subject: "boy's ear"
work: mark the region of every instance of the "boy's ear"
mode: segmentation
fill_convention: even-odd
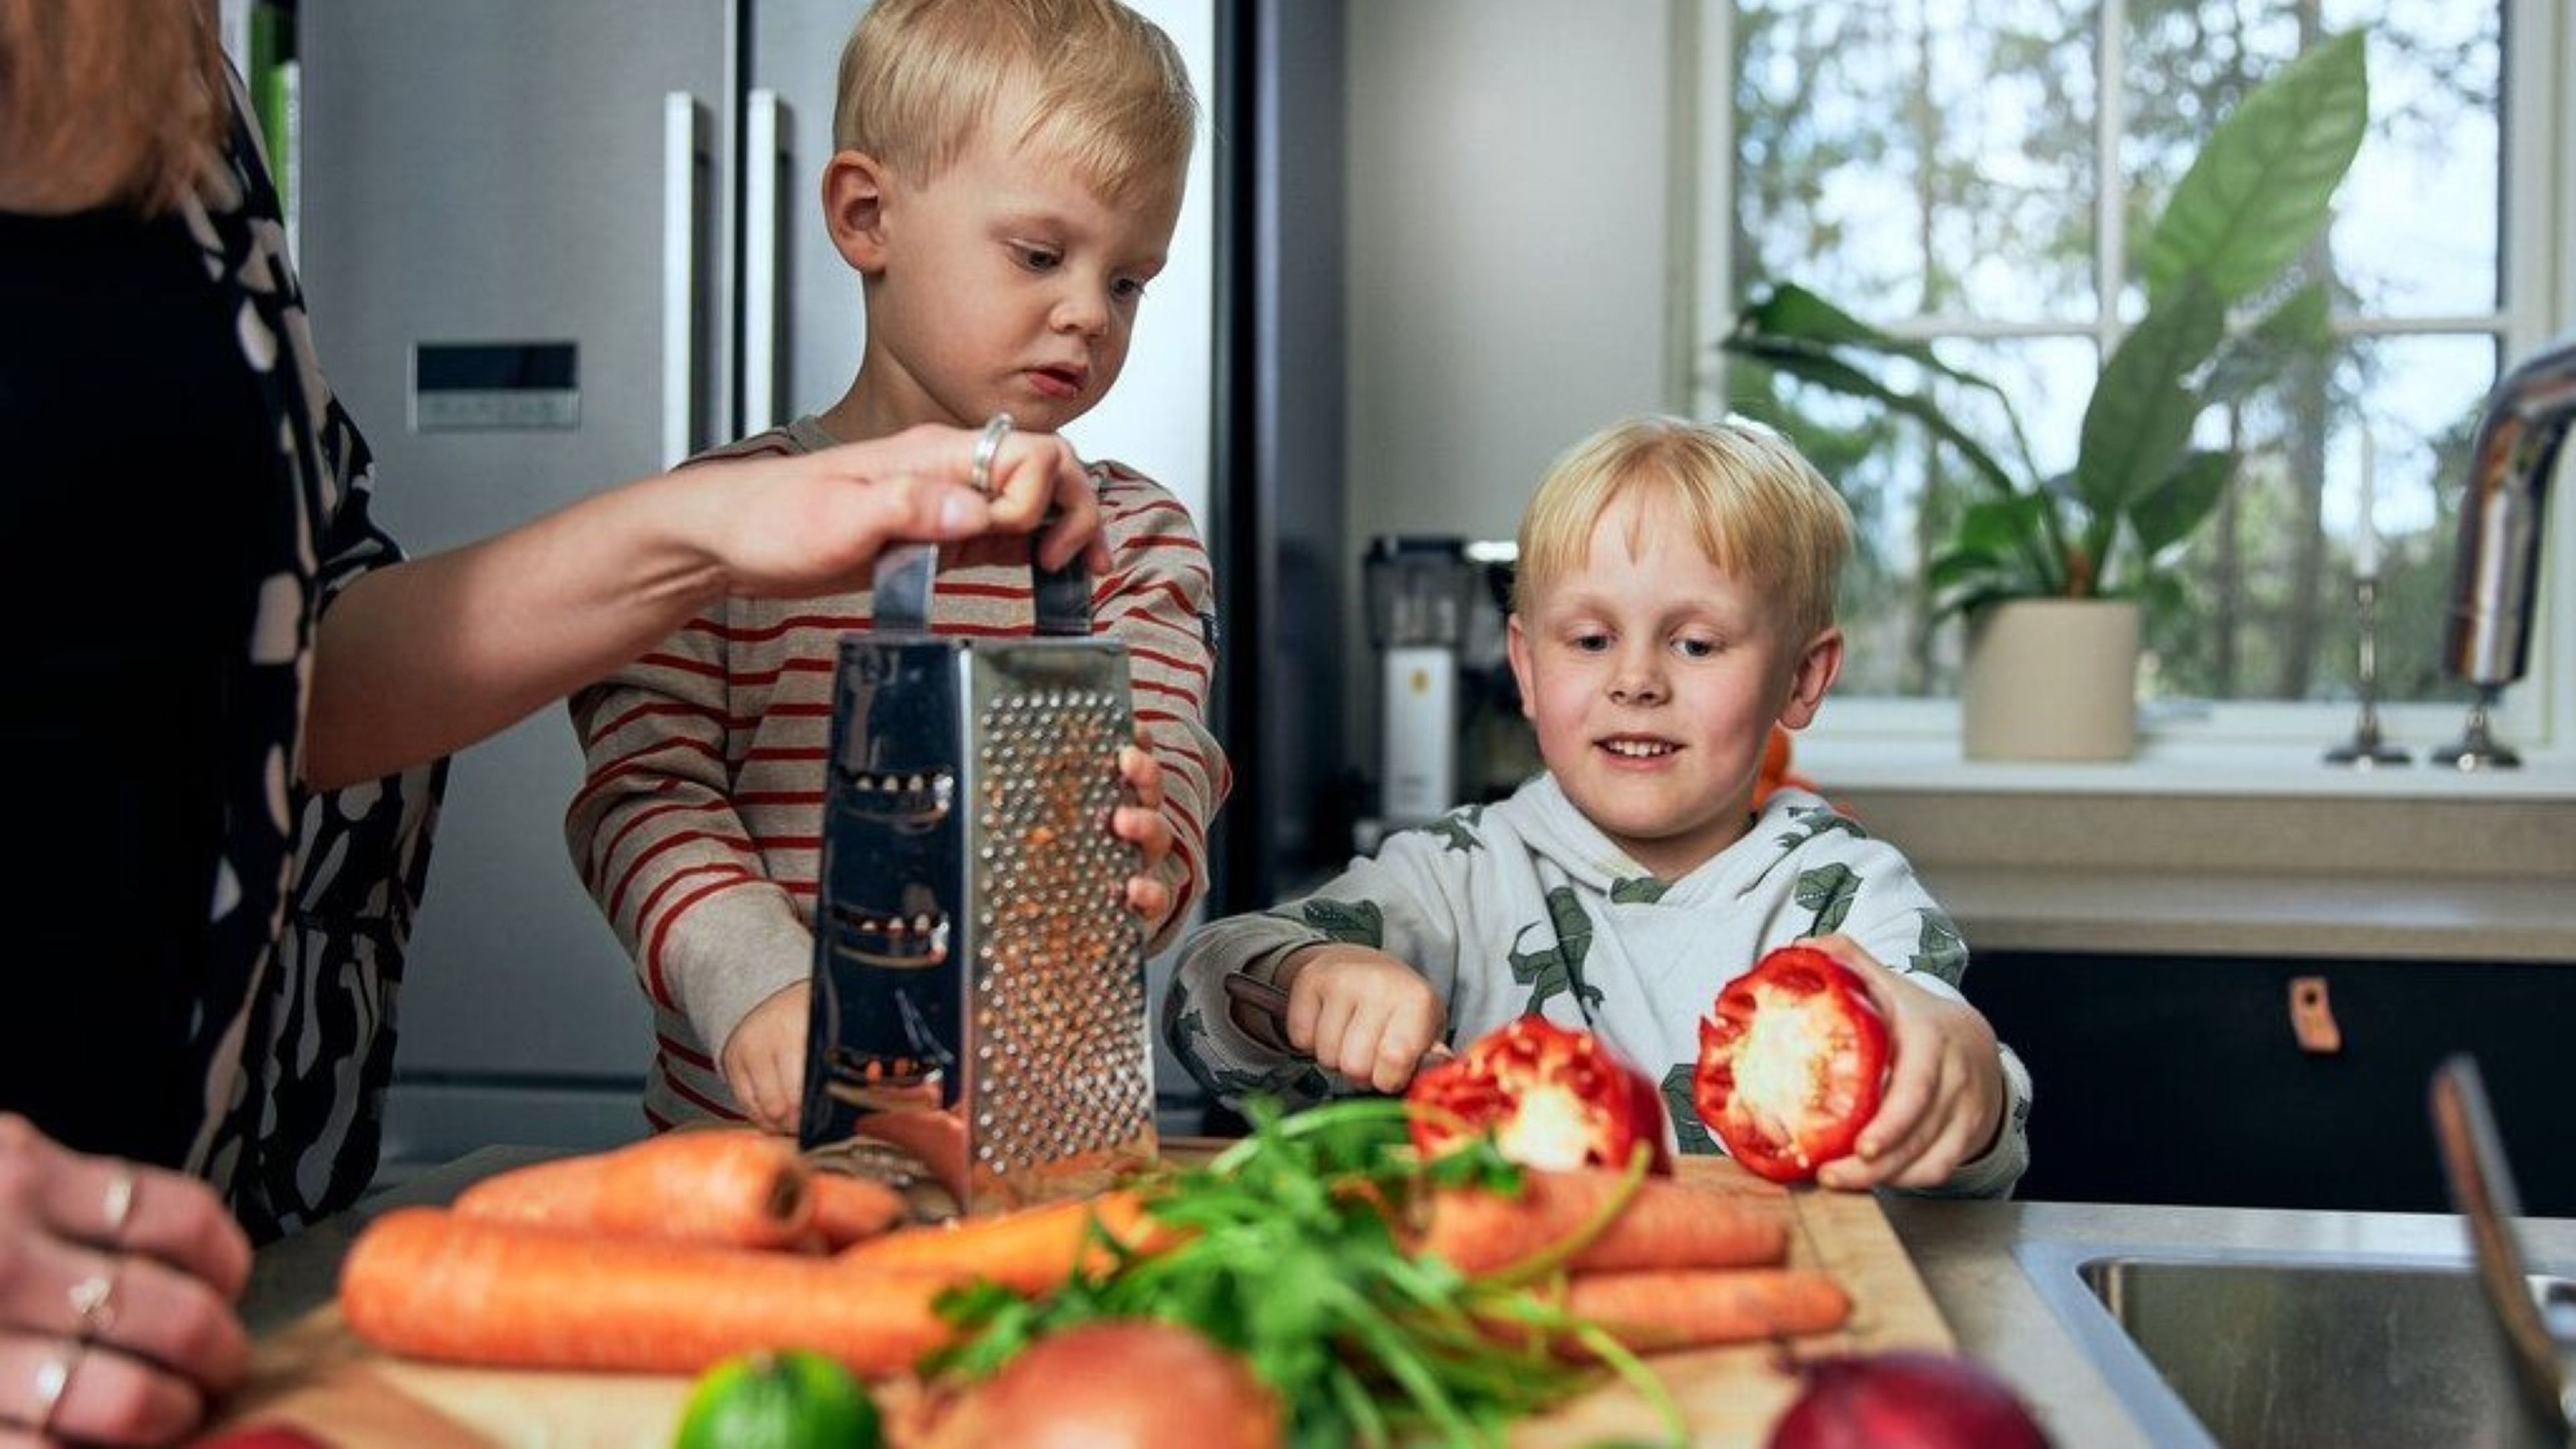
[[[870,154],[852,149],[837,152],[827,164],[822,179],[822,202],[827,229],[837,250],[851,267],[866,276],[883,269],[885,253],[885,216],[891,180],[889,168]]]
[[[1516,611],[1507,616],[1507,654],[1519,693],[1523,717],[1535,720],[1535,693],[1532,676],[1530,647],[1526,638],[1521,615]]]
[[[1816,717],[1824,698],[1839,674],[1843,662],[1844,638],[1840,627],[1828,627],[1808,642],[1795,664],[1788,697],[1779,718],[1781,723],[1791,729],[1802,729]]]

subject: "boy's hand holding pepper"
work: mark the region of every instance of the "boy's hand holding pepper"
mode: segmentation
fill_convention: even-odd
[[[1889,1070],[1881,1106],[1859,1135],[1855,1154],[1821,1165],[1816,1181],[1830,1188],[1857,1190],[1880,1186],[1932,1188],[1992,1148],[2002,1119],[2005,1093],[1996,1035],[1982,1014],[1970,1005],[1929,990],[1884,966],[1847,937],[1833,935],[1805,942],[1857,971],[1885,1020],[1890,1036]]]

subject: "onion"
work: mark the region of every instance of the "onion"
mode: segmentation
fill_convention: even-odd
[[[1283,1432],[1278,1401],[1242,1361],[1193,1330],[1160,1322],[1121,1320],[1089,1323],[1040,1339],[963,1397],[941,1418],[929,1441],[933,1449],[1246,1449],[1277,1449]]]
[[[1991,1371],[1964,1357],[1923,1351],[1899,1350],[1876,1354],[1822,1358],[1800,1366],[1804,1390],[1772,1428],[1769,1449],[2048,1449],[2047,1436],[2009,1386]]]

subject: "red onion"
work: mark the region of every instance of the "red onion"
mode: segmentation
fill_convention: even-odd
[[[1102,1319],[1043,1337],[962,1398],[937,1426],[928,1442],[932,1449],[1262,1449],[1279,1449],[1285,1433],[1281,1405],[1246,1363],[1193,1330],[1170,1323]]]
[[[1964,1357],[1924,1351],[1899,1350],[1875,1354],[1823,1358],[1798,1366],[1805,1383],[1801,1395],[1772,1427],[1769,1449],[2049,1449],[2047,1436],[2009,1386],[1990,1370]]]

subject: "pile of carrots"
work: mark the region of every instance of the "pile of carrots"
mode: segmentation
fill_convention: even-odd
[[[338,1306],[353,1332],[380,1349],[415,1357],[482,1366],[695,1374],[733,1353],[790,1346],[819,1350],[868,1377],[898,1377],[955,1333],[934,1307],[940,1293],[980,1277],[1035,1298],[1105,1264],[1107,1240],[1147,1256],[1173,1232],[1150,1216],[1147,1188],[940,1225],[906,1225],[901,1197],[874,1181],[808,1168],[787,1142],[747,1129],[676,1132],[623,1148],[520,1168],[477,1183],[448,1208],[400,1208],[368,1224],[344,1263]],[[1827,1274],[1785,1266],[1790,1244],[1783,1202],[1592,1170],[1529,1173],[1517,1198],[1482,1189],[1440,1188],[1418,1207],[1414,1244],[1471,1276],[1509,1275],[1642,1352],[1828,1331],[1848,1317],[1849,1297]]]

